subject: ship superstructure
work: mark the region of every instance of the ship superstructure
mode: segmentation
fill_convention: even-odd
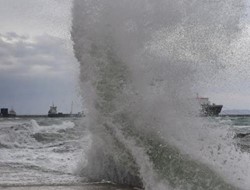
[[[50,105],[50,108],[48,112],[48,117],[56,117],[58,115],[57,110],[57,106],[53,106],[55,105],[53,103],[51,107]]]
[[[85,114],[81,113],[73,114],[72,111],[73,113],[72,109],[73,111],[73,104],[71,107],[71,111],[70,113],[66,113],[66,114],[61,112],[57,112],[57,105],[56,107],[53,103],[51,107],[50,105],[50,108],[48,112],[48,117],[81,117]]]
[[[9,112],[9,117],[16,117],[16,113],[12,107],[11,110]]]

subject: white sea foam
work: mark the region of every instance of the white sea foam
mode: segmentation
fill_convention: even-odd
[[[75,120],[64,119],[63,121],[46,118],[37,119],[6,122],[0,123],[0,185],[31,185],[68,184],[78,183],[84,179],[75,175],[75,170],[80,156],[84,159],[84,155],[90,142],[90,137],[84,127],[84,126],[79,127],[78,124],[79,121]]]
[[[193,189],[219,188],[212,182],[218,180],[222,189],[232,188],[225,183],[231,183],[244,189],[248,189],[249,169],[249,155],[238,151],[232,142],[231,132],[228,128],[197,117],[199,106],[193,98],[198,85],[206,85],[221,68],[225,67],[230,58],[230,53],[236,40],[241,38],[239,23],[244,11],[244,2],[240,0],[202,1],[178,0],[174,1],[168,0],[151,1],[145,0],[132,1],[126,0],[75,0],[73,11],[72,38],[74,45],[74,52],[80,64],[80,73],[82,93],[87,111],[88,126],[93,135],[92,149],[89,153],[89,165],[83,173],[97,181],[101,178],[119,183],[136,184],[135,179],[141,178],[146,189],[160,189],[153,180],[164,166],[157,168],[157,164],[164,163],[164,155],[153,160],[154,156],[146,151],[154,149],[161,151],[160,143],[169,148],[163,149],[174,158],[174,165],[164,175],[169,177],[165,179],[166,184],[173,184],[174,188]],[[193,174],[193,169],[197,170],[195,179],[189,179],[189,174]],[[118,137],[114,135],[116,128],[122,134]],[[200,171],[207,169],[208,176]],[[184,169],[178,167],[179,162],[183,164]],[[149,173],[145,172],[145,167],[148,168]],[[122,153],[124,147],[126,153]],[[139,170],[140,175],[136,176]],[[186,172],[186,176],[181,175]]]
[[[71,129],[75,127],[75,124],[71,121],[62,121],[62,123],[60,124],[43,125],[40,126],[37,122],[36,120],[32,120],[30,121],[33,128],[34,132],[56,132],[60,130],[62,130]]]

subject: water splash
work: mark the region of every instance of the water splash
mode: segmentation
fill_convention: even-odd
[[[87,121],[93,136],[92,148],[89,153],[89,162],[87,167],[83,168],[82,173],[95,181],[108,180],[113,182],[138,186],[143,186],[147,189],[167,189],[171,188],[190,189],[237,189],[227,183],[235,176],[226,172],[237,173],[238,169],[232,169],[232,165],[237,166],[236,160],[227,165],[221,161],[228,156],[232,157],[233,148],[228,143],[227,137],[223,138],[226,130],[221,133],[213,133],[213,126],[196,117],[198,108],[197,103],[193,100],[195,87],[198,81],[203,81],[212,76],[219,69],[225,66],[225,58],[229,51],[232,40],[238,37],[240,33],[239,23],[244,11],[244,2],[238,0],[202,1],[179,0],[175,1],[167,0],[152,1],[146,0],[131,1],[127,0],[75,0],[73,10],[72,39],[74,43],[74,52],[80,64],[81,85],[87,109]],[[223,172],[215,171],[218,166],[227,168]],[[218,146],[231,148],[222,152]],[[242,179],[247,179],[248,174],[243,174]],[[234,158],[242,158],[242,154]]]

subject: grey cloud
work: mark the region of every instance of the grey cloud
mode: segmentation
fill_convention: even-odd
[[[55,73],[67,73],[69,68],[75,63],[74,57],[65,47],[66,41],[59,38],[46,35],[40,36],[33,38],[30,37],[17,35],[18,34],[11,32],[13,33],[0,34],[0,74],[8,72],[12,75],[32,75],[35,67],[38,73],[34,73],[38,75],[40,67],[40,75],[46,74],[50,77],[60,77]],[[50,71],[53,75],[49,75]]]
[[[7,32],[7,34],[2,36],[6,37],[8,40],[19,39],[25,40],[28,39],[28,36],[23,35],[19,35],[14,32]]]

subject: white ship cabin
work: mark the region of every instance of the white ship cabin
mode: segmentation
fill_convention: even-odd
[[[57,107],[53,105],[51,106],[50,107],[50,108],[48,112],[48,114],[57,114]]]
[[[200,105],[210,105],[211,103],[210,104],[209,98],[205,97],[201,97],[197,96],[197,98],[196,98],[198,101]]]
[[[13,108],[9,111],[9,115],[14,116],[16,116],[16,113]]]

